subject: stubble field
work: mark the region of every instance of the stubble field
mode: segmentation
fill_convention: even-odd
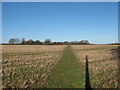
[[[71,47],[73,47],[73,50],[77,58],[78,58],[80,63],[84,65],[85,68],[85,63],[86,59],[85,57],[87,54],[88,58],[89,64],[89,69],[90,79],[91,87],[98,88],[115,88],[119,87],[118,80],[119,79],[118,72],[118,46],[114,45],[86,45],[88,46],[83,45],[83,46],[76,45]]]
[[[63,54],[64,49],[65,51],[66,45],[3,45],[2,50],[2,71],[3,75],[2,77],[3,87],[6,88],[32,88],[47,87],[49,79],[51,76],[51,75],[55,76],[52,73],[56,68],[57,70],[56,66],[59,65],[60,60],[64,53]],[[75,55],[78,61],[79,61],[79,65],[81,65],[84,70],[83,70],[79,73],[85,73],[85,58],[86,54],[88,56],[89,64],[90,82],[92,87],[95,88],[114,88],[118,87],[118,60],[117,45],[71,45],[71,48]],[[85,75],[83,74],[76,74],[79,75]],[[66,53],[64,54],[68,57]],[[63,60],[65,60],[65,55]],[[67,62],[70,63],[68,60]],[[67,63],[66,64],[65,66],[67,66]],[[74,63],[73,60],[72,63]],[[85,76],[82,77],[85,78]],[[62,67],[65,68],[67,67]],[[57,84],[56,87],[57,89]]]
[[[31,45],[13,45],[7,46],[3,46],[3,58],[2,56],[3,62],[3,84],[4,88],[26,88],[31,87],[29,88],[45,87],[47,84],[47,79],[48,79],[50,75],[52,70],[56,64],[57,64],[60,59],[61,55],[61,53],[65,47],[64,45],[62,46],[49,46]]]

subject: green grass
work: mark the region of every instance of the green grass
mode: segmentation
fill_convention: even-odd
[[[60,61],[52,73],[50,79],[48,81],[49,83],[47,87],[50,88],[84,88],[85,82],[85,73],[84,75],[85,70],[82,69],[84,69],[82,65],[82,64],[79,63],[77,58],[75,56],[71,48],[71,46],[67,46],[63,52],[63,56],[62,56]]]

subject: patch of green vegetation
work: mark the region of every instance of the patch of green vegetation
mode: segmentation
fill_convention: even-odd
[[[84,88],[85,82],[85,73],[84,75],[85,70],[82,69],[84,69],[82,64],[79,63],[77,58],[75,56],[72,50],[71,51],[71,46],[67,46],[63,52],[63,56],[62,56],[60,61],[53,72],[52,73],[49,80],[48,81],[49,83],[47,87],[50,88]]]

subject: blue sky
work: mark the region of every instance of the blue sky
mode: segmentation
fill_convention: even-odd
[[[77,3],[69,2],[56,2],[58,3],[50,2],[49,3],[39,2],[35,3],[31,2],[21,2],[11,3],[5,2],[2,4],[3,26],[2,32],[3,38],[3,42],[7,42],[11,38],[21,38],[23,37],[27,39],[27,40],[30,39],[43,41],[48,38],[52,40],[53,41],[73,41],[88,40],[92,43],[107,43],[118,42],[118,3],[116,2],[95,2],[75,2]]]

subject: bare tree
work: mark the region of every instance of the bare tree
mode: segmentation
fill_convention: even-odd
[[[34,44],[34,41],[31,39],[30,38],[27,42],[27,44],[32,45]]]
[[[25,38],[22,38],[21,40],[21,44],[25,44],[25,40],[26,42]]]
[[[82,40],[78,43],[83,44],[87,45],[90,44],[88,40]]]
[[[50,39],[46,39],[44,42],[45,45],[50,45],[51,44],[51,40]]]
[[[15,39],[13,38],[12,37],[9,41],[9,44],[14,44],[15,43]]]
[[[20,41],[20,39],[18,38],[13,39],[15,40],[15,43],[19,43]]]

